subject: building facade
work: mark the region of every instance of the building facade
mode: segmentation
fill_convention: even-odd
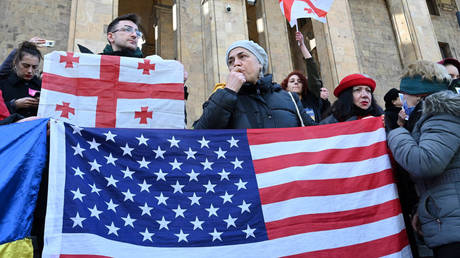
[[[56,0],[29,1],[23,0],[1,0],[0,5],[0,53],[0,61],[20,42],[36,36],[57,41],[55,47],[44,49],[45,53],[55,50],[64,50],[78,52],[77,44],[83,45],[98,54],[107,43],[106,34],[107,26],[113,18],[126,13],[136,13],[142,17],[142,29],[145,35],[142,48],[145,55],[156,54],[166,59],[175,59],[182,62],[189,74],[188,84],[190,95],[187,104],[188,122],[192,122],[201,115],[201,105],[210,95],[215,83],[225,82],[228,72],[225,62],[225,50],[234,40],[253,39],[267,50],[270,65],[269,70],[274,76],[275,81],[280,82],[294,69],[306,72],[294,35],[296,28],[290,28],[280,10],[278,0],[259,0],[252,6],[245,0]],[[445,57],[460,58],[460,26],[455,13],[459,12],[460,0],[335,0],[327,16],[327,24],[308,19],[299,19],[299,29],[308,39],[309,46],[318,63],[325,87],[332,91],[342,77],[352,73],[365,73],[376,79],[378,85],[375,94],[379,103],[383,105],[383,95],[392,87],[399,88],[399,77],[404,66],[418,59],[438,61]]]

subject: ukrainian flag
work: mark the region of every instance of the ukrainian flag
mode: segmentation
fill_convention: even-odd
[[[0,257],[33,257],[32,241],[28,238],[30,235],[33,216],[41,178],[41,174],[46,162],[47,149],[46,145],[47,139],[47,119],[39,119],[31,121],[0,126]]]

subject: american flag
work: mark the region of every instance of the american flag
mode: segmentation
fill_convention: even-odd
[[[83,128],[56,121],[52,123],[51,139],[49,195],[45,235],[44,257],[60,256],[77,257],[87,255],[114,257],[273,257],[302,255],[308,257],[338,256],[343,257],[411,257],[387,151],[385,135],[380,118],[353,122],[305,128],[237,130],[160,130]]]

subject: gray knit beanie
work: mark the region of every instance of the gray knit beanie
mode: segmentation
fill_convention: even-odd
[[[261,46],[254,42],[249,40],[241,40],[233,43],[229,47],[226,52],[226,62],[228,65],[228,60],[230,51],[238,47],[241,47],[246,49],[256,56],[259,62],[262,66],[262,68],[260,72],[260,77],[263,77],[266,73],[268,69],[268,58],[267,54],[263,48]]]

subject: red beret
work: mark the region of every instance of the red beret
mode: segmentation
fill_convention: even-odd
[[[340,81],[339,85],[335,88],[334,93],[334,94],[337,98],[341,93],[343,91],[351,87],[363,85],[368,86],[370,87],[372,92],[374,91],[376,86],[376,82],[371,78],[365,75],[361,74],[353,74],[345,77]]]

